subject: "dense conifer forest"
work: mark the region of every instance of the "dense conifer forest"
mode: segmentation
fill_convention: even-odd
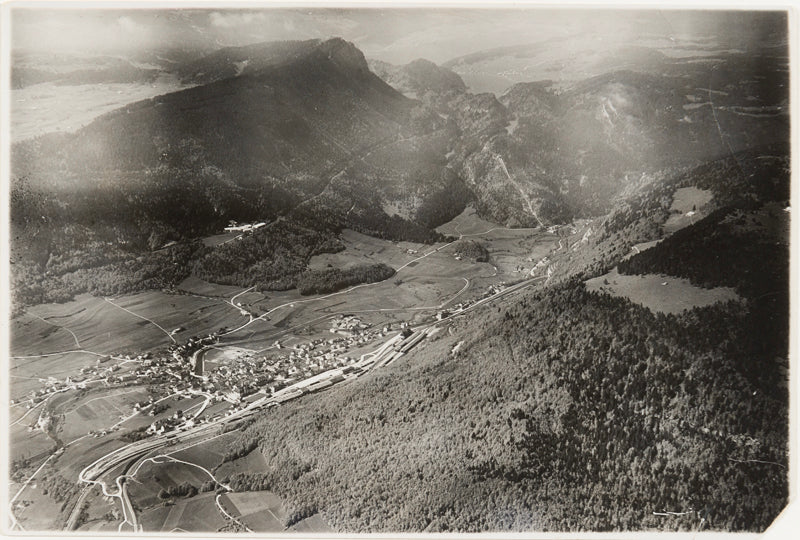
[[[585,291],[581,282],[573,281],[548,291],[533,293],[507,307],[490,309],[456,331],[467,338],[462,356],[450,356],[454,338],[442,337],[408,363],[368,376],[363,384],[287,405],[246,429],[236,444],[250,448],[257,442],[271,468],[266,474],[252,475],[244,488],[276,490],[298,511],[318,509],[340,531],[388,530],[469,531],[529,528],[544,530],[638,530],[655,527],[671,530],[761,530],[781,511],[787,496],[787,326],[774,325],[757,334],[750,331],[759,314],[740,303],[717,305],[676,316],[653,313],[626,300]]]
[[[382,281],[391,277],[396,273],[394,269],[382,263],[362,264],[343,269],[333,268],[322,270],[308,270],[300,275],[297,280],[297,287],[300,294],[304,295],[328,293],[337,291],[352,285],[363,283],[372,283]]]

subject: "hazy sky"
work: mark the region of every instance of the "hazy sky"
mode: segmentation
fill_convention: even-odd
[[[755,41],[767,38],[776,31],[776,18],[765,13],[695,12],[665,10],[620,11],[571,9],[549,10],[535,8],[490,10],[484,9],[241,9],[129,9],[125,10],[81,9],[41,9],[17,8],[12,11],[12,44],[15,49],[94,53],[123,53],[136,50],[175,47],[208,49],[274,40],[341,37],[354,42],[370,57],[398,63],[422,57],[438,62],[487,48],[537,42],[556,37],[579,35],[588,32],[608,36],[616,41],[653,35],[675,40],[684,37],[713,37],[738,48],[745,48]],[[777,18],[779,34],[786,29]]]

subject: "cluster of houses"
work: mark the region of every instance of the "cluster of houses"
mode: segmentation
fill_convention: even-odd
[[[197,352],[217,342],[217,333],[189,337],[184,344],[172,344],[164,354],[154,356],[150,353],[117,357],[123,362],[104,365],[111,357],[104,357],[95,365],[84,367],[79,375],[63,380],[52,378],[42,379],[43,387],[33,394],[29,408],[55,392],[84,387],[87,382],[104,382],[108,384],[139,384],[158,388],[162,391],[185,395],[205,393],[215,402],[227,401],[233,405],[232,411],[244,405],[243,399],[258,392],[277,397],[299,385],[310,384],[304,391],[316,391],[339,380],[328,375],[334,372],[344,374],[353,370],[358,361],[347,354],[351,349],[366,346],[378,338],[385,337],[391,330],[391,326],[373,327],[351,314],[331,319],[330,338],[318,338],[296,345],[288,345],[275,342],[274,349],[283,351],[278,355],[268,358],[248,352],[240,353],[233,361],[213,362],[213,369],[203,369],[203,364]],[[194,421],[177,413],[166,417],[158,417],[147,429],[147,434],[159,434]],[[157,394],[153,394],[145,401],[134,404],[134,411],[150,412],[152,416],[158,416]],[[133,369],[124,369],[126,361],[133,363]],[[400,330],[407,327],[407,323],[399,323]],[[95,437],[106,433],[92,432]]]
[[[268,364],[264,358],[255,358],[250,352],[238,356],[235,361],[219,365],[212,370],[207,370],[196,383],[202,390],[213,395],[216,401],[227,401],[233,404],[239,403],[241,399],[262,389],[274,379],[267,368]]]
[[[471,306],[475,301],[487,298],[501,292],[506,288],[505,283],[501,283],[497,285],[490,285],[482,294],[478,300],[468,300],[455,304],[448,309],[444,309],[437,312],[436,319],[440,321],[452,315],[460,312]]]
[[[210,345],[216,342],[218,337],[216,333],[211,333],[206,336],[202,337],[193,336],[187,339],[186,343],[182,345],[173,344],[168,349],[175,360],[183,360],[188,356],[205,346]]]
[[[176,412],[172,415],[158,420],[152,423],[146,430],[146,434],[161,434],[167,431],[171,431],[179,426],[190,427],[193,425],[193,421],[186,418],[185,414]]]
[[[193,373],[193,367],[190,362],[174,351],[171,351],[173,355],[169,356],[156,358],[143,361],[135,372],[135,379],[137,383],[152,385],[169,385],[169,389],[176,391],[184,390],[191,386],[191,377]]]
[[[129,372],[122,373],[122,368],[120,364],[104,365],[112,358],[108,356],[98,359],[95,365],[85,366],[80,369],[80,374],[69,376],[62,380],[52,377],[40,378],[41,387],[37,390],[32,392],[28,397],[27,409],[31,408],[45,400],[53,394],[70,390],[77,390],[86,388],[89,383],[102,382],[109,384],[118,384],[137,380],[136,374]],[[121,356],[122,362],[140,362],[153,356],[149,352],[134,357],[127,355]],[[17,402],[13,399],[9,402],[13,405]]]
[[[170,391],[201,390],[213,395],[215,401],[227,401],[236,405],[244,398],[258,392],[274,395],[284,388],[331,370],[345,368],[356,362],[346,353],[352,348],[368,345],[375,339],[386,335],[390,330],[389,326],[376,330],[353,315],[335,317],[331,322],[330,332],[335,335],[327,339],[319,338],[297,345],[289,346],[276,342],[273,348],[285,351],[281,356],[268,358],[247,352],[237,355],[234,361],[215,364],[213,369],[206,369],[199,372],[193,368],[190,358],[196,351],[216,342],[217,334],[210,334],[204,337],[190,337],[184,345],[171,345],[168,350],[171,356],[155,359],[151,358],[141,362],[135,376],[139,382],[149,384],[167,384]],[[154,429],[158,430],[169,425],[159,423]],[[174,422],[181,423],[181,419],[175,417]]]
[[[377,338],[386,336],[390,330],[389,325],[377,330],[351,314],[332,318],[330,332],[336,336],[327,339],[318,338],[290,347],[275,341],[274,349],[286,351],[280,356],[271,358],[255,357],[250,352],[239,355],[235,362],[223,364],[212,371],[203,375],[203,389],[233,403],[260,390],[269,395],[274,395],[287,387],[312,378],[324,372],[346,368],[354,364],[356,360],[347,355],[350,349],[367,345]]]
[[[496,285],[492,284],[487,289],[483,294],[481,298],[484,299],[500,293],[506,289],[505,283],[502,282]],[[468,304],[465,304],[465,308]]]
[[[331,324],[330,332],[336,334],[351,337],[362,333],[370,327],[352,314],[333,318]]]

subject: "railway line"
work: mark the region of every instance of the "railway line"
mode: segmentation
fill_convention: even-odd
[[[327,389],[341,382],[362,376],[373,369],[385,367],[410,352],[435,331],[437,327],[464,316],[468,312],[517,292],[541,281],[544,277],[527,279],[472,304],[439,320],[423,324],[391,336],[372,352],[364,354],[358,362],[346,367],[327,371],[289,386],[270,396],[265,396],[254,401],[245,407],[226,416],[190,427],[184,427],[143,440],[130,443],[106,454],[85,467],[79,474],[79,482],[86,485],[77,500],[67,521],[65,530],[75,529],[84,502],[94,486],[99,485],[104,495],[120,499],[125,517],[123,524],[128,523],[139,533],[142,527],[136,519],[135,511],[127,493],[125,472],[112,479],[103,479],[106,475],[121,467],[128,468],[157,450],[170,446],[176,451],[185,446],[195,445],[212,436],[226,425],[250,418],[266,408],[278,406],[295,399]],[[109,490],[109,483],[116,485],[116,490]]]

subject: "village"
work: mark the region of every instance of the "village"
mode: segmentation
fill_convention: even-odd
[[[41,379],[42,387],[28,396],[26,407],[32,409],[56,394],[72,390],[83,390],[100,385],[110,388],[141,386],[148,388],[149,399],[133,404],[133,413],[155,417],[152,423],[132,434],[134,439],[173,430],[186,428],[210,420],[219,414],[231,414],[244,407],[257,396],[272,398],[278,403],[291,399],[299,392],[316,392],[344,379],[361,375],[364,367],[370,365],[369,353],[357,355],[376,341],[383,341],[395,334],[404,339],[412,334],[409,322],[405,321],[375,325],[365,322],[353,314],[340,314],[330,318],[329,337],[317,337],[301,343],[291,344],[277,340],[265,349],[258,351],[225,346],[218,341],[225,328],[205,335],[188,337],[183,344],[176,343],[159,352],[147,352],[135,355],[121,353],[100,357],[95,363],[82,368],[79,375],[60,380],[53,377]],[[437,322],[456,315],[476,303],[500,293],[507,288],[505,282],[488,287],[474,298],[437,310],[432,317]],[[174,399],[188,399],[203,396],[206,402],[192,414],[180,411],[165,417],[159,414],[168,407],[162,402],[170,396]],[[45,410],[29,428],[47,431],[49,415]],[[88,432],[90,436],[101,436],[114,429]],[[203,358],[212,351],[216,352],[214,360],[207,361]],[[212,404],[220,404],[205,414],[201,414]],[[172,335],[184,329],[176,328]]]

